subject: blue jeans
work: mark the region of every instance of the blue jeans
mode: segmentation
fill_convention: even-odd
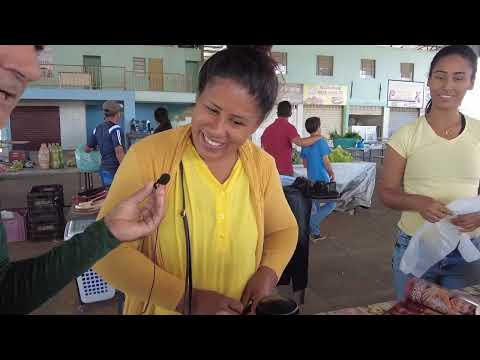
[[[101,169],[100,171],[100,175],[102,183],[102,186],[109,186],[112,184],[115,173],[107,170]]]
[[[465,261],[457,248],[443,259],[431,267],[421,278],[449,289],[459,289],[467,286],[467,279],[466,275],[469,264],[474,264]],[[398,301],[404,300],[405,296],[405,289],[406,283],[413,275],[403,273],[400,269],[400,262],[412,237],[398,229],[396,236],[396,240],[392,260],[392,266],[394,278],[394,284],[396,295]],[[471,239],[476,248],[480,248],[480,238]]]
[[[324,203],[320,200],[312,199],[312,206],[310,220],[310,234],[314,235],[320,235],[320,223],[335,209],[336,205],[335,203]],[[288,176],[280,175],[282,186],[287,186],[292,185],[296,178]]]
[[[335,209],[336,205],[335,203],[322,203],[322,200],[312,199],[312,206],[310,220],[310,233],[314,236],[320,235],[320,223]]]

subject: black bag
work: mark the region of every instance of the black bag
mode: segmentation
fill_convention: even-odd
[[[292,281],[292,286],[294,292],[306,289],[308,281],[308,265],[309,249],[310,227],[309,227],[312,202],[311,198],[306,196],[302,191],[293,185],[282,187],[287,201],[297,221],[299,233],[297,247],[278,284],[281,285],[289,285]]]
[[[336,190],[336,182],[329,182],[319,181],[313,182],[306,178],[302,177],[298,177],[291,186],[296,188],[299,190],[307,197],[315,199],[336,199],[340,197],[339,193]]]

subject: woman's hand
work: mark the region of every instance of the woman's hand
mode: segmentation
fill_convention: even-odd
[[[243,307],[239,301],[222,295],[216,292],[207,290],[193,289],[192,292],[192,315],[238,315],[242,313]],[[186,300],[184,296],[178,305],[177,304],[176,310],[181,313],[183,313]]]
[[[166,205],[165,198],[165,186],[161,185],[154,191],[153,182],[150,182],[141,189],[114,207],[109,214],[105,216],[104,221],[112,234],[120,241],[131,241],[150,234],[155,230],[163,219]],[[148,199],[143,208],[139,208],[139,205],[146,199]]]
[[[452,224],[461,228],[461,232],[470,232],[476,230],[479,226],[480,228],[480,214],[478,211],[477,213],[473,213],[456,216],[456,217],[450,220]]]
[[[241,301],[244,307],[252,301],[251,313],[255,313],[258,302],[263,298],[272,294],[277,284],[278,280],[277,276],[275,271],[265,266],[261,266],[252,277],[251,277],[246,286],[242,296]]]
[[[436,200],[426,197],[417,201],[419,202],[418,211],[424,219],[432,223],[435,223],[441,220],[447,216],[452,215],[451,211],[446,207],[446,205]]]

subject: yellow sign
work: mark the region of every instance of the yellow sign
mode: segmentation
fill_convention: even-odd
[[[304,98],[304,104],[309,105],[346,105],[347,101],[347,86],[341,85],[322,85],[304,84],[304,90],[303,94]]]

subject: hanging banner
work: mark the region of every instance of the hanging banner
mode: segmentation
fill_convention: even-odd
[[[305,105],[336,105],[343,106],[347,104],[347,92],[348,94],[347,86],[341,85],[322,85],[304,84],[303,95],[303,101]]]
[[[297,105],[303,103],[303,84],[298,84],[280,83],[279,87],[277,99],[277,103],[287,100],[292,104]]]
[[[388,85],[388,107],[413,108],[417,108],[421,109],[424,105],[424,82],[418,82],[395,80],[389,80]]]

